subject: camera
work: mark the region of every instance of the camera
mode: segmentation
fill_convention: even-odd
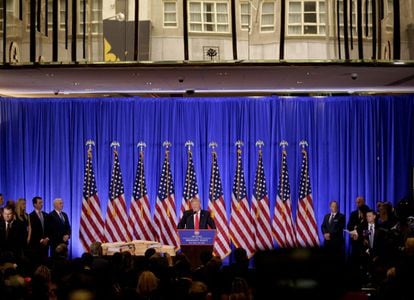
[[[358,78],[358,74],[356,73],[352,73],[351,76],[352,80],[356,80]]]
[[[180,77],[179,79],[178,77],[178,82],[181,83],[185,82],[184,81],[184,78]]]

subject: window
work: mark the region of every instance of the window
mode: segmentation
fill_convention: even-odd
[[[64,0],[60,0],[59,3],[59,30],[60,30],[64,31],[66,27],[66,1]]]
[[[351,2],[352,8],[348,7],[349,10],[352,11],[352,34],[353,38],[357,38],[357,10],[356,1],[358,0],[352,0]],[[337,2],[339,6],[339,18],[340,36],[343,37],[344,35],[344,29],[343,8],[343,0],[339,0],[341,1]],[[349,12],[348,15],[348,24],[349,24],[348,29],[348,33],[350,36],[350,25],[351,20]],[[350,5],[348,1],[348,6]]]
[[[394,0],[387,0],[387,8],[386,13],[387,11],[386,18],[386,31],[389,32],[393,32],[394,13],[393,1]]]
[[[288,14],[288,35],[294,36],[295,35],[325,35],[326,31],[326,12],[325,1],[317,0],[319,1],[294,0],[296,1],[289,1]]]
[[[275,30],[275,3],[273,2],[264,2],[262,3],[261,22],[261,26],[260,28],[261,32],[270,32]]]
[[[48,0],[48,17],[47,21],[48,27],[48,32],[52,32],[53,28],[53,0]]]
[[[368,0],[364,0],[362,4],[362,26],[363,36],[370,38],[372,37],[372,5],[371,1],[365,2]],[[352,11],[352,34],[353,38],[357,38],[357,22],[358,24],[357,15],[357,0],[352,0],[351,2],[352,8],[348,7],[349,10]],[[340,36],[342,37],[344,36],[343,11],[343,0],[340,0],[338,4],[340,13],[339,17],[340,29]],[[350,37],[350,32],[349,32],[351,24],[350,14],[348,12],[348,33]],[[368,22],[366,23],[365,19],[367,14],[368,17]],[[368,15],[366,11],[367,6],[368,4]],[[368,27],[368,33],[367,29]],[[367,28],[366,25],[367,24]]]
[[[8,0],[4,0],[2,1],[6,1],[7,10],[6,11],[8,15],[8,16],[12,16],[18,18],[19,16],[19,3],[18,1]],[[3,4],[1,4],[2,9],[3,8]]]
[[[251,24],[251,6],[249,2],[245,2],[247,3],[241,3],[240,6],[240,12],[241,16],[240,17],[241,29],[244,30],[249,30],[249,28]]]
[[[177,19],[176,2],[166,1],[164,3],[164,27],[177,27]]]
[[[102,12],[101,1],[95,1],[79,0],[79,6],[78,23],[79,25],[77,35],[83,35],[83,9],[84,1],[86,1],[86,35],[90,34],[94,36],[103,33],[101,28],[102,24]]]
[[[372,24],[373,20],[372,15],[372,1],[366,0],[364,2],[363,0],[362,17],[363,35],[369,38],[372,38]],[[367,16],[368,20],[364,20]],[[365,10],[368,9],[368,11]]]
[[[201,1],[199,2],[190,2],[189,5],[189,18],[190,28],[189,28],[191,32],[206,32],[229,33],[229,21],[228,2],[213,2]]]

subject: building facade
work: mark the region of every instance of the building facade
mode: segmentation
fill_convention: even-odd
[[[45,62],[69,63],[76,61],[95,62],[108,61],[222,61],[245,60],[326,60],[350,59],[377,60],[414,60],[414,0],[397,1],[391,0],[183,0],[3,0],[0,16],[1,54],[2,61],[8,63]]]

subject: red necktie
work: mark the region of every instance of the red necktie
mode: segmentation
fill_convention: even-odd
[[[199,230],[199,213],[197,212],[195,216],[195,230]]]

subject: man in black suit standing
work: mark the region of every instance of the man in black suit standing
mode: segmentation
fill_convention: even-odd
[[[29,244],[29,249],[31,253],[33,261],[32,261],[35,265],[43,263],[48,257],[49,243],[50,238],[49,237],[50,230],[49,223],[49,218],[48,214],[42,211],[43,207],[43,200],[40,196],[35,196],[32,200],[34,210],[29,216],[32,230],[31,233],[31,238]]]
[[[63,206],[64,206],[62,198],[56,198],[53,203],[55,209],[49,213],[50,229],[50,237],[51,255],[53,256],[56,248],[59,244],[63,243],[68,245],[71,234],[71,228],[68,216],[63,210]]]
[[[326,214],[322,223],[321,228],[324,235],[324,246],[327,251],[334,256],[343,259],[344,257],[344,247],[345,243],[343,235],[343,231],[345,227],[345,216],[338,211],[338,203],[335,201],[330,201],[330,213]]]
[[[193,198],[190,204],[192,209],[185,211],[178,225],[178,229],[216,229],[216,227],[213,219],[211,216],[209,211],[201,209],[200,199],[196,198]]]
[[[26,241],[24,233],[25,229],[23,223],[15,219],[15,215],[13,207],[9,206],[3,207],[2,218],[0,222],[0,253],[10,252],[14,254],[15,259],[19,260],[23,254],[23,249],[25,245]]]

